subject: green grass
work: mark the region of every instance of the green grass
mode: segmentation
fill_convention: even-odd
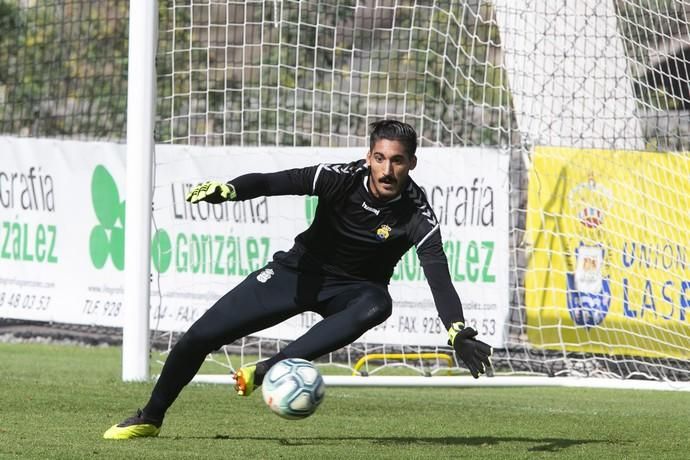
[[[690,393],[545,388],[509,389],[484,388],[464,389],[440,388],[419,389],[351,388],[328,388],[325,402],[315,415],[303,421],[286,421],[270,413],[257,394],[245,400],[233,395],[227,386],[193,385],[187,388],[169,412],[160,438],[127,441],[106,441],[101,438],[103,431],[145,403],[152,384],[127,384],[120,382],[120,350],[116,348],[91,348],[28,344],[0,344],[0,458],[77,459],[305,458],[309,459],[436,458],[687,458],[687,436],[690,417]]]

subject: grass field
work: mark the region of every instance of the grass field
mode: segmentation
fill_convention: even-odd
[[[391,458],[599,458],[688,458],[687,440],[690,415],[690,393],[578,389],[479,389],[404,389],[328,388],[325,402],[315,415],[303,421],[286,421],[270,413],[257,394],[245,400],[233,395],[227,386],[193,385],[187,388],[169,412],[160,438],[129,441],[106,441],[101,438],[103,431],[146,402],[152,385],[120,382],[120,350],[116,348],[86,348],[62,345],[0,344],[0,459],[26,458],[49,459],[104,459],[303,458],[310,459]]]

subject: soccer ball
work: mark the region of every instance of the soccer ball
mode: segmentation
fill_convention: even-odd
[[[323,379],[319,371],[311,362],[298,358],[284,359],[271,367],[263,379],[262,388],[263,399],[273,412],[286,419],[301,419],[312,415],[323,400],[325,393],[325,387]]]

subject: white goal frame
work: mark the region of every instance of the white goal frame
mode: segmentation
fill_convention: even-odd
[[[150,274],[151,230],[152,173],[154,157],[154,130],[156,85],[155,80],[155,64],[158,22],[157,1],[153,0],[130,1],[129,48],[127,114],[127,141],[126,210],[127,236],[125,240],[125,258],[126,262],[124,296],[122,367],[122,381],[145,381],[150,378],[149,339]]]
[[[639,390],[672,391],[690,392],[690,383],[668,382],[641,380],[628,380],[593,378],[521,376],[505,376],[473,378],[469,376],[447,376],[435,377],[413,376],[344,376],[324,375],[324,381],[327,386],[354,387],[366,386],[377,387],[454,387],[458,388],[491,387],[495,388],[512,387],[558,387]],[[194,383],[225,384],[235,384],[230,375],[198,375],[193,378]]]

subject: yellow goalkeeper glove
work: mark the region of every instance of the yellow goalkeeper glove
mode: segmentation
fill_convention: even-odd
[[[453,347],[457,355],[465,364],[474,378],[478,378],[480,374],[485,373],[487,368],[492,366],[489,358],[492,353],[492,348],[487,344],[474,338],[478,335],[477,331],[470,327],[465,327],[463,322],[457,322],[452,324],[448,331],[449,335],[448,344]]]
[[[185,200],[193,204],[204,201],[214,204],[222,203],[222,202],[236,199],[236,193],[234,188],[231,184],[214,181],[207,181],[194,187],[187,193]]]

